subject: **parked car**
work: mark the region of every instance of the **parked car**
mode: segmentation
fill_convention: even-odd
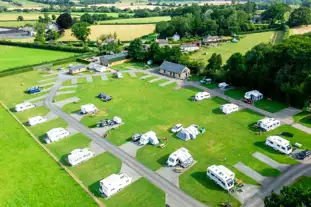
[[[135,142],[139,141],[142,135],[143,134],[138,133],[136,135],[135,133],[132,137],[132,141]]]
[[[210,78],[205,78],[199,81],[201,82],[199,83],[204,84],[211,84],[212,83],[212,79]]]
[[[172,133],[174,133],[178,132],[182,129],[183,125],[181,124],[176,124],[171,130]]]
[[[243,99],[243,102],[248,104],[252,104],[252,101],[249,99]]]
[[[311,151],[307,149],[305,150],[304,150],[296,154],[297,159],[303,160],[304,159],[307,157],[309,157],[311,155]]]
[[[112,100],[112,96],[107,95],[103,93],[100,93],[98,96],[98,98],[102,99],[104,102],[108,102],[108,101]]]

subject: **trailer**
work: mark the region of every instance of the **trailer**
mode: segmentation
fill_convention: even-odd
[[[194,96],[194,100],[197,101],[198,101],[209,98],[211,97],[209,93],[207,92],[199,92]]]
[[[229,114],[233,112],[238,111],[239,109],[238,105],[230,103],[229,104],[225,104],[220,107],[221,111],[225,114]]]
[[[145,145],[149,143],[153,145],[155,145],[159,144],[159,141],[157,137],[156,138],[156,133],[152,131],[148,131],[147,133],[141,135],[139,142],[139,145]]]
[[[193,162],[194,161],[193,158],[187,149],[182,147],[171,154],[170,155],[167,161],[167,166],[174,167],[177,165],[179,165],[184,168],[188,168]]]
[[[97,107],[93,104],[85,104],[87,105],[82,105],[80,109],[81,109],[81,114],[94,114],[98,111]]]
[[[28,122],[29,126],[34,126],[44,122],[48,120],[47,119],[41,116],[37,116],[29,118]]]
[[[46,138],[44,139],[47,144],[58,141],[65,138],[69,136],[70,134],[66,129],[62,128],[54,128],[50,130],[46,133]]]
[[[123,74],[120,72],[116,72],[115,75],[115,77],[119,79],[122,78],[123,78]]]
[[[100,182],[100,186],[99,190],[101,194],[105,195],[106,197],[110,197],[115,194],[122,190],[124,188],[132,183],[132,178],[125,174],[121,173],[119,174],[113,174],[104,179],[103,178]]]
[[[27,93],[31,94],[35,94],[41,92],[41,90],[39,86],[34,86],[32,87],[27,89],[26,92]]]
[[[36,105],[29,103],[31,102],[26,102],[18,104],[15,106],[15,111],[18,112],[24,111],[28,109],[34,108],[35,106]]]
[[[261,93],[257,90],[251,90],[253,91],[249,91],[245,93],[244,97],[245,99],[253,101],[257,101],[263,99],[263,94]]]
[[[223,165],[212,165],[207,168],[207,176],[217,184],[227,191],[233,188],[234,186],[234,184],[235,174]]]
[[[265,118],[260,120],[257,122],[257,126],[263,130],[264,131],[269,131],[274,129],[280,126],[281,122],[278,120],[274,118],[265,117]]]
[[[90,159],[94,156],[94,153],[86,148],[82,149],[76,149],[72,151],[71,152],[68,156],[68,159],[67,157],[68,162],[71,166],[75,166]]]
[[[291,146],[289,141],[285,139],[278,136],[269,136],[266,140],[265,144],[270,147],[278,151],[287,155],[291,153],[292,151],[292,146]]]

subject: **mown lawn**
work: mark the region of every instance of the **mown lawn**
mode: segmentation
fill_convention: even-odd
[[[311,177],[302,176],[304,177],[300,177],[293,185],[297,186],[304,189],[309,188],[311,188]]]
[[[16,112],[15,114],[22,123],[27,124],[29,118],[36,116],[46,116],[48,114],[49,110],[43,106],[38,106],[40,107],[37,107],[27,110],[20,112]]]
[[[110,67],[111,69],[120,70],[138,69],[148,69],[159,66],[157,65],[150,65],[150,66],[145,63],[147,62],[127,62],[125,63],[124,63],[116,65]]]
[[[138,23],[136,24],[143,23],[156,23],[162,21],[169,21],[171,18],[168,16],[157,16],[159,17],[154,17],[138,18],[120,19],[111,20],[99,21],[98,24],[129,24],[129,23],[133,24]]]
[[[0,169],[1,177],[0,182],[1,186],[0,201],[0,206],[51,206],[52,203],[55,206],[81,206],[82,202],[84,206],[97,206],[96,204],[68,174],[49,156],[11,116],[3,107],[0,107],[0,119],[1,133],[0,140],[1,150]]]
[[[297,114],[293,117],[295,121],[301,124],[311,128],[311,113],[306,111],[304,111],[302,112]]]
[[[150,168],[154,170],[158,169],[164,165],[170,153],[182,146],[188,148],[198,163],[180,177],[180,187],[192,196],[209,205],[215,206],[220,202],[226,202],[227,194],[205,177],[206,168],[213,164],[222,164],[228,167],[236,173],[238,178],[247,183],[256,184],[255,181],[236,170],[233,166],[238,162],[242,162],[265,176],[278,176],[280,172],[259,161],[251,156],[255,152],[260,152],[282,163],[294,164],[296,161],[265,146],[264,142],[267,136],[278,134],[282,132],[291,132],[295,137],[289,140],[293,143],[298,142],[307,147],[311,148],[311,141],[308,134],[286,125],[272,131],[259,136],[253,126],[262,116],[250,110],[244,110],[228,115],[221,114],[219,107],[227,101],[217,97],[194,103],[188,99],[201,89],[191,88],[176,90],[171,86],[160,87],[157,82],[148,84],[148,80],[126,77],[122,79],[110,79],[106,81],[97,80],[92,83],[79,84],[76,95],[82,100],[77,104],[68,104],[62,109],[69,113],[79,110],[80,106],[87,103],[93,103],[101,110],[97,115],[83,118],[81,122],[89,127],[94,127],[98,120],[115,116],[121,117],[125,124],[114,130],[109,132],[107,139],[117,145],[123,145],[135,133],[143,133],[151,130],[155,131],[160,139],[166,136],[169,140],[164,149],[148,145],[140,149],[137,154],[137,159]],[[185,142],[176,138],[168,130],[177,123],[181,123],[185,126],[192,124],[197,124],[206,128],[206,132],[195,140]],[[100,91],[113,96],[113,100],[109,102],[103,102],[96,97]],[[238,201],[233,201],[234,206],[238,206]]]
[[[258,108],[260,108],[266,111],[273,113],[280,111],[288,107],[286,104],[276,101],[272,100],[270,100],[264,99],[266,100],[262,100],[254,102],[254,105]]]
[[[223,93],[226,95],[234,99],[239,100],[243,99],[244,96],[247,91],[245,89],[239,88],[234,88],[232,89],[227,90]]]
[[[70,57],[75,55],[75,53],[65,52],[47,50],[39,49],[27,48],[11,46],[0,45],[0,60],[1,64],[0,66],[0,70],[4,70],[10,68],[29,65],[38,64],[49,61]]]
[[[28,20],[26,21],[0,21],[0,27],[18,27],[26,25],[24,24],[29,24],[33,25],[37,22],[36,21]]]

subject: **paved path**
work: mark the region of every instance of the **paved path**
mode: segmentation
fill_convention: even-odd
[[[46,88],[40,91],[43,92],[47,92],[51,90],[51,86],[50,88]]]
[[[156,78],[148,81],[149,83],[153,83],[163,79],[164,78]]]
[[[69,125],[66,129],[70,134],[71,135],[73,135],[78,133],[78,130],[77,130],[72,126]]]
[[[261,187],[258,185],[256,185],[246,184],[246,182],[242,188],[242,192],[235,191],[232,195],[234,197],[242,203],[242,204],[246,202],[247,200],[252,198],[255,194],[259,192]]]
[[[56,82],[52,82],[48,83],[39,85],[40,87],[44,87],[52,85],[56,84],[54,83]]]
[[[89,147],[90,151],[91,151],[97,155],[98,155],[105,152],[106,151],[103,147],[99,146],[96,142],[92,141],[91,142]]]
[[[134,170],[130,167],[127,165],[123,163],[122,164],[120,172],[125,174],[132,178],[132,183],[133,183],[142,177],[138,172]]]
[[[311,128],[305,126],[298,123],[295,123],[291,125],[296,128],[309,134],[311,134]]]
[[[69,115],[64,112],[58,107],[52,103],[54,97],[61,84],[61,80],[55,84],[55,85],[51,91],[50,94],[44,102],[45,106],[49,108],[53,112],[63,119],[78,131],[91,139],[97,144],[105,149],[117,157],[125,164],[136,170],[139,174],[147,179],[166,193],[171,197],[176,200],[178,200],[188,206],[196,207],[197,206],[205,206],[205,205],[196,200],[167,181],[162,177],[148,168],[119,148],[110,143],[108,140],[104,139],[94,132],[79,122]]]
[[[50,111],[45,117],[48,121],[51,120],[58,118],[58,116],[52,112]]]
[[[104,80],[108,80],[107,74],[106,76],[105,74],[101,76],[101,79]]]
[[[75,91],[58,91],[56,94],[56,96],[64,94],[72,94],[77,92]]]
[[[153,76],[154,75],[147,75],[140,77],[140,79],[146,79]]]
[[[123,144],[124,145],[119,146],[120,148],[131,156],[134,157],[136,157],[137,151],[144,146],[140,146],[136,143],[134,143],[130,141]]]
[[[47,94],[37,97],[25,100],[24,102],[33,102],[44,99],[49,96],[47,95],[49,94]]]
[[[130,77],[137,77],[134,71],[129,71],[128,74],[129,72]]]
[[[256,158],[262,162],[268,165],[273,168],[278,170],[281,171],[281,172],[286,170],[290,165],[282,164],[261,153],[259,152],[255,152],[255,153],[251,155]]]
[[[46,77],[55,76],[59,74],[57,73],[50,73],[52,74],[48,74],[42,75],[42,77]]]
[[[71,97],[73,98],[69,98],[61,101],[55,102],[55,105],[61,108],[65,105],[70,103],[77,102],[80,100],[78,97]]]
[[[170,84],[175,83],[175,81],[173,81],[169,80],[169,81],[159,84],[159,86],[163,87]]]
[[[73,112],[75,113],[71,113],[71,116],[75,118],[76,120],[80,121],[83,117],[82,113],[81,115],[80,112]]]
[[[40,80],[38,81],[39,83],[44,82],[55,80],[58,79],[56,77],[54,78],[52,78]]]
[[[253,179],[258,182],[258,183],[263,184],[270,178],[266,177],[265,177],[260,174],[256,171],[247,166],[240,162],[238,162],[238,163],[234,165],[234,167],[249,177]]]
[[[71,85],[67,86],[61,86],[60,89],[74,88],[77,88],[77,85]]]
[[[87,82],[93,82],[93,80],[92,76],[87,76],[86,78]]]

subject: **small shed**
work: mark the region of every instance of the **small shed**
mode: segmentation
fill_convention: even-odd
[[[109,66],[121,63],[125,61],[128,55],[128,52],[126,51],[116,54],[112,55],[105,55],[100,57],[100,64],[105,66]]]
[[[159,72],[159,73],[170,76],[176,78],[181,79],[185,79],[190,76],[190,70],[187,66],[171,62],[167,61],[165,61],[160,65]]]
[[[78,64],[80,65],[72,66],[69,68],[69,74],[74,75],[72,74],[77,74],[83,72],[85,72],[87,70],[87,66],[86,65]]]

